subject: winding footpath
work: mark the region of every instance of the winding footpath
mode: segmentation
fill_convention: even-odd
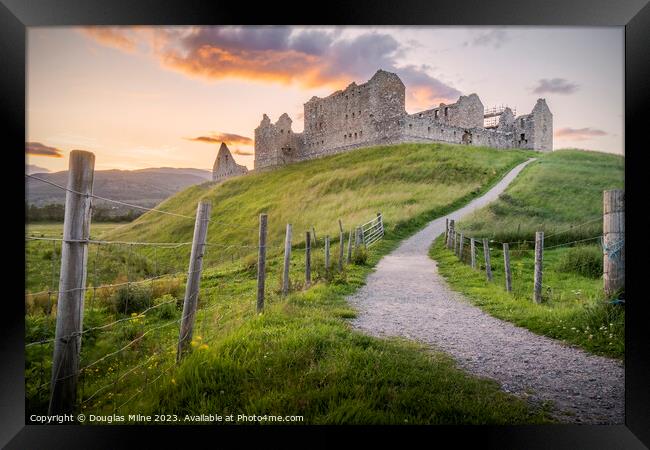
[[[452,356],[460,368],[478,376],[490,378],[498,382],[503,390],[535,402],[553,401],[553,415],[561,421],[586,424],[624,424],[624,367],[620,361],[594,355],[493,317],[474,306],[461,294],[452,290],[438,272],[436,262],[429,258],[428,249],[435,238],[444,232],[446,218],[460,219],[467,214],[495,200],[533,158],[514,168],[495,186],[485,194],[447,216],[432,221],[424,229],[405,241],[394,251],[382,258],[361,289],[347,299],[358,311],[358,317],[351,321],[354,328],[375,336],[399,336],[427,344]]]

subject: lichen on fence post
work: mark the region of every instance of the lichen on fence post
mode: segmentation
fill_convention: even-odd
[[[603,277],[605,294],[609,297],[614,295],[619,292],[624,288],[625,280],[625,250],[624,241],[625,233],[624,222],[625,218],[624,197],[624,190],[605,190],[603,195]]]

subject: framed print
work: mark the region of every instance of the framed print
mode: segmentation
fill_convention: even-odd
[[[490,4],[428,2],[329,4],[316,15],[300,16],[301,7],[190,2],[2,2],[2,110],[11,148],[24,143],[24,227],[11,214],[5,240],[15,245],[8,268],[24,274],[6,278],[3,379],[2,443],[9,448],[128,446],[142,431],[165,441],[196,433],[203,439],[304,436],[335,437],[341,430],[384,438],[397,431],[432,442],[444,438],[496,448],[643,448],[648,445],[648,353],[642,285],[645,215],[644,172],[650,8],[644,1],[551,3],[506,1]],[[8,180],[18,184],[18,161],[11,161]],[[21,193],[6,196],[18,203]]]

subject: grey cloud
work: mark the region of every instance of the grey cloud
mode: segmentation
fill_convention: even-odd
[[[561,78],[554,78],[550,79],[540,79],[537,86],[532,90],[533,93],[540,94],[549,93],[570,94],[576,92],[578,89],[578,84],[570,82],[565,79]]]
[[[508,32],[502,29],[492,29],[494,30],[480,32],[475,34],[473,38],[463,43],[464,46],[472,45],[473,46],[484,46],[489,47],[500,48],[504,44],[510,40],[510,36]]]
[[[554,134],[556,138],[557,137],[563,138],[571,140],[586,140],[590,139],[594,137],[598,137],[607,135],[608,133],[604,131],[599,129],[595,129],[588,127],[578,129],[569,127],[565,127],[556,131]]]

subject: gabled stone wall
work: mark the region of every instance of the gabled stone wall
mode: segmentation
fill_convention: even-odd
[[[231,153],[225,143],[222,143],[219,150],[213,166],[213,170],[212,179],[215,183],[231,177],[245,174],[249,171],[245,166],[237,164],[234,160]]]

